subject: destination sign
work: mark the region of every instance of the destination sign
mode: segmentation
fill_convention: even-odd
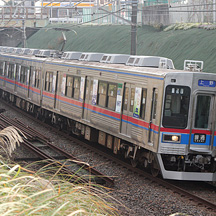
[[[216,86],[216,82],[212,80],[199,80],[198,82],[198,86],[209,87],[215,87]]]

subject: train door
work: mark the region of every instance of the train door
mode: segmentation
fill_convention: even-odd
[[[190,141],[189,150],[191,150],[199,152],[208,152],[212,150],[214,141],[215,123],[215,114],[214,116],[215,110],[215,94],[207,93],[208,94],[201,93],[197,93],[195,97],[194,106],[193,111],[194,109],[191,131],[191,136]]]
[[[152,146],[157,138],[156,136],[158,136],[158,132],[156,131],[155,130],[157,126],[157,122],[156,124],[157,118],[155,117],[157,117],[156,113],[157,109],[158,90],[159,89],[153,88],[152,94],[151,105],[151,109],[149,125],[148,132],[148,142],[152,144]]]
[[[135,85],[127,83],[126,83],[124,87],[124,101],[122,115],[121,129],[121,133],[128,136],[131,136],[132,122],[131,122],[133,115],[134,102],[135,96]]]
[[[87,77],[85,83],[85,92],[84,96],[83,111],[83,119],[88,120],[86,121],[90,121],[91,112],[90,107],[92,103],[93,86],[93,79],[92,79],[89,77]]]

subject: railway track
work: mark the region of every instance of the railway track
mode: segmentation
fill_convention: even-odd
[[[25,125],[17,119],[13,120],[6,117],[2,114],[0,114],[0,129],[3,129],[9,126],[14,126],[18,128],[26,137],[22,144],[33,152],[39,157],[37,158],[50,162],[54,165],[58,167],[62,167],[61,171],[70,176],[68,177],[73,179],[73,181],[84,183],[88,183],[89,181],[102,184],[108,183],[110,185],[114,185],[114,180],[111,178],[98,171],[86,163],[81,161],[72,155],[53,145],[47,137],[32,128]],[[31,158],[22,158],[21,160],[31,160]]]
[[[128,169],[135,173],[136,173],[154,183],[173,191],[173,193],[177,194],[185,199],[185,202],[193,202],[198,206],[207,209],[209,212],[216,213],[216,204],[206,199],[201,197],[198,195],[185,190],[179,186],[175,185],[175,184],[160,178],[154,177],[150,174],[138,168],[133,167],[128,163],[120,159],[101,150],[102,147],[100,148],[90,145],[85,140],[85,142],[77,138],[67,134],[66,133],[55,128],[47,124],[43,123],[29,114],[23,111],[20,111],[20,109],[16,107],[10,105],[12,108],[17,110],[23,114],[37,122],[40,122],[40,124],[43,124],[51,130],[57,132],[58,130],[58,134],[82,146],[92,152],[99,154],[108,159],[111,160],[117,164]]]

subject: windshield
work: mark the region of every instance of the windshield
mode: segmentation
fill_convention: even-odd
[[[187,126],[188,119],[188,115],[190,96],[190,89],[189,87],[181,86],[171,86],[171,85],[166,87],[165,98],[164,109],[162,125],[165,127],[170,128],[186,128]]]

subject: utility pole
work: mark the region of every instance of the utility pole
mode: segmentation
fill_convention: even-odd
[[[25,18],[23,18],[22,23],[22,42],[23,48],[26,48],[26,31],[25,22]]]
[[[215,0],[213,0],[213,21],[215,24],[216,20],[216,10],[215,12],[216,8],[216,4],[215,6],[216,2]]]
[[[131,30],[131,53],[129,54],[133,55],[136,55],[137,38],[137,5],[138,1],[137,3],[138,0],[132,0],[132,8],[131,23],[132,21]]]
[[[26,48],[26,33],[25,18],[25,2],[23,2],[23,12],[22,27],[22,40],[23,48]]]

